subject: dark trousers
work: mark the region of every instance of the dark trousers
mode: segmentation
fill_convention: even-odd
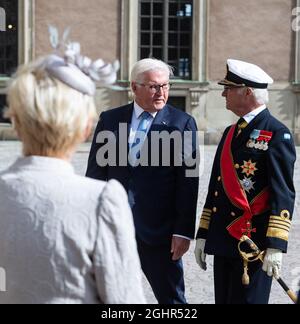
[[[150,246],[146,244],[139,239],[137,239],[138,250],[143,271],[147,279],[151,286],[155,296],[159,304],[186,304],[185,293],[184,274],[182,260],[176,261],[172,261],[172,256],[170,252],[172,246]]]
[[[272,278],[267,276],[267,275],[262,269],[262,263],[259,261],[253,263],[249,263],[249,267],[250,285],[245,287],[242,283],[243,267],[243,262],[241,258],[231,258],[215,256],[214,261],[215,300],[216,304],[268,304],[272,283]]]

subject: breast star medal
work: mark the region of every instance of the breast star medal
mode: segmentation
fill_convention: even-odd
[[[247,177],[248,177],[252,175],[254,176],[256,171],[259,169],[256,168],[256,164],[258,163],[253,163],[252,160],[247,161],[249,162],[245,161],[244,160],[244,164],[245,165],[241,166],[242,172],[244,175],[245,173]]]
[[[243,180],[240,180],[240,182],[243,188],[246,192],[250,193],[250,191],[255,189],[254,186],[255,182],[253,182],[251,178],[247,178],[245,176]]]

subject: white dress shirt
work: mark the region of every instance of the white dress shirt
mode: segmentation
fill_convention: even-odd
[[[268,108],[265,106],[267,105],[262,105],[244,116],[243,117],[243,118],[248,124],[252,123],[250,122],[263,111]]]
[[[130,130],[129,141],[130,147],[134,142],[134,141],[138,127],[140,123],[140,117],[145,110],[139,106],[135,101],[134,103],[134,109],[132,117]],[[157,114],[157,112],[153,112],[155,113],[149,113],[151,114],[153,118],[147,120],[148,123],[147,128],[147,132],[145,133],[148,133],[150,129]]]
[[[126,193],[121,185],[115,180],[106,183],[75,175],[72,165],[59,159],[40,157],[21,158],[7,170],[0,173],[0,268],[6,271],[6,292],[0,292],[0,304],[93,304],[97,303],[114,304],[126,304],[145,303],[141,279],[140,263],[137,251],[133,220]]]

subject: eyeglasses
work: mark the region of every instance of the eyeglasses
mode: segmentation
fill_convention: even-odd
[[[150,92],[154,94],[160,92],[161,90],[161,89],[165,92],[169,91],[171,87],[171,84],[169,83],[164,84],[160,85],[148,85],[140,83],[138,83],[139,85],[144,87],[148,89],[149,89]]]

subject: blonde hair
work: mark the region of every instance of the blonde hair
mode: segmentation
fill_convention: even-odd
[[[71,88],[60,81],[50,76],[43,66],[41,58],[40,60],[19,68],[8,89],[8,103],[9,107],[6,116],[11,118],[15,128],[23,143],[23,152],[25,156],[34,155],[51,156],[65,153],[80,143],[91,119],[96,116],[96,111],[93,97],[84,94]]]

